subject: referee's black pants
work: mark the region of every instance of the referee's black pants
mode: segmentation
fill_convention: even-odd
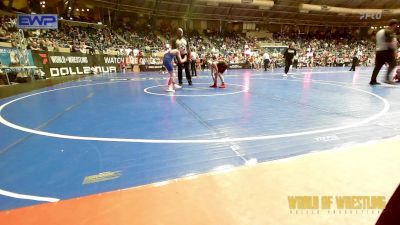
[[[264,59],[264,70],[267,71],[267,68],[268,70],[270,60],[268,59]]]
[[[178,63],[178,81],[181,86],[182,82],[182,72],[183,68],[185,68],[185,72],[187,81],[188,81],[189,85],[192,85],[192,83],[190,71],[189,64],[190,60],[182,64],[180,63]],[[180,56],[183,58],[186,56],[184,55]]]
[[[371,78],[371,83],[377,82],[377,76],[380,70],[385,63],[388,63],[389,66],[387,72],[386,76],[386,80],[389,81],[391,80],[390,75],[393,70],[396,66],[396,63],[395,54],[394,50],[385,50],[383,51],[377,51],[376,54],[375,65]]]
[[[353,58],[352,61],[352,65],[349,71],[355,71],[355,68],[358,62],[358,58]]]
[[[285,74],[287,74],[291,65],[292,65],[292,60],[290,59],[286,59],[285,62]]]

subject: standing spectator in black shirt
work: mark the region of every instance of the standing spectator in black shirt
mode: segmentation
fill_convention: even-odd
[[[39,44],[40,42],[39,47],[42,52],[43,51],[48,51],[48,48],[44,40],[40,40]]]
[[[283,55],[284,55],[285,61],[285,73],[286,74],[282,75],[286,77],[290,67],[292,65],[293,59],[296,54],[296,49],[294,47],[294,43],[292,43],[288,46],[290,47],[286,49]]]
[[[70,49],[71,52],[80,52],[80,49],[76,42],[74,41],[72,44],[71,48]]]
[[[357,53],[357,51],[355,51],[352,59],[352,65],[349,71],[355,71],[355,68],[358,62]]]

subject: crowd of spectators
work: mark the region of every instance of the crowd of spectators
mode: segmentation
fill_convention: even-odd
[[[8,42],[12,43],[13,46],[16,46],[17,34],[17,29],[15,28],[16,20],[15,18],[7,16],[0,16],[0,42]]]
[[[298,54],[295,57],[296,62],[298,62],[298,66],[303,67],[328,66],[347,66],[351,63],[353,56],[356,56],[361,64],[366,65],[371,65],[374,55],[374,45],[368,41],[360,41],[345,39],[315,39],[297,38],[299,39],[287,40],[289,41],[281,40],[282,46],[287,46],[291,43],[294,43]],[[254,61],[262,61],[262,59],[256,59],[267,51],[271,59],[271,63],[273,67],[279,67],[283,65],[283,61],[282,48],[276,48],[272,47],[260,52],[261,54],[254,53],[256,58]]]
[[[117,38],[115,33],[110,29],[106,27],[94,27],[72,26],[65,23],[60,23],[58,30],[44,30],[31,32],[30,30],[27,34],[27,37],[29,41],[28,48],[35,50],[42,50],[46,51],[49,47],[53,47],[56,52],[60,47],[65,48],[70,48],[70,52],[78,52],[94,54],[96,50],[102,53],[107,53],[108,50],[112,49],[116,50],[125,44],[124,42]],[[39,49],[37,49],[37,43],[39,43]]]
[[[160,50],[160,48],[166,44],[155,32],[151,27],[146,26],[139,29],[135,29],[126,24],[123,24],[122,26],[117,29],[117,33],[121,35],[131,48],[135,48],[138,49],[143,52],[154,52]]]
[[[110,50],[118,50],[126,44],[117,37],[115,32],[108,27],[74,26],[67,23],[59,23],[59,30],[28,30],[24,31],[25,43],[20,42],[20,36],[16,28],[16,17],[0,16],[1,27],[0,30],[0,41],[5,42],[10,42],[12,47],[25,47],[29,49],[45,51],[52,49],[52,51],[57,51],[61,48],[70,48],[70,52],[95,53],[96,49],[101,53],[106,53]],[[21,44],[25,44],[27,46],[20,46]]]
[[[193,52],[196,51],[203,63],[212,55],[218,54],[231,63],[245,63],[254,68],[259,68],[263,60],[262,56],[266,51],[270,56],[272,66],[278,67],[283,65],[282,48],[261,48],[256,44],[262,41],[272,41],[285,46],[294,43],[298,53],[296,57],[299,66],[309,67],[320,66],[334,66],[350,64],[353,57],[357,57],[362,65],[371,66],[374,60],[375,44],[373,40],[364,40],[356,39],[350,33],[328,32],[310,33],[306,35],[294,30],[284,30],[273,35],[271,39],[259,40],[238,33],[218,32],[206,30],[202,33],[195,31],[186,31],[185,35]],[[24,32],[26,48],[34,50],[47,51],[57,51],[61,48],[69,48],[71,52],[79,52],[92,54],[99,53],[108,53],[111,49],[122,55],[146,56],[139,61],[143,64],[149,64],[160,63],[160,59],[152,53],[165,51],[174,36],[174,29],[167,26],[162,26],[159,31],[151,27],[143,27],[138,30],[123,24],[114,31],[107,26],[80,26],[64,23],[59,24],[59,30],[36,30]],[[0,16],[0,41],[11,43],[12,47],[22,47],[15,24],[15,18],[7,16]]]
[[[370,39],[358,39],[348,33],[330,32],[321,32],[312,34],[302,35],[294,33],[289,34],[279,33],[274,34],[274,40],[280,42],[286,46],[294,42],[297,50],[297,59],[300,65],[309,67],[318,66],[326,66],[349,65],[355,55],[358,58],[360,65],[371,66],[374,60],[375,54],[375,42]]]

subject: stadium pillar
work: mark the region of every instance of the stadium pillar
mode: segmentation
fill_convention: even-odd
[[[64,4],[66,4],[65,9],[66,9],[65,12],[64,11],[66,17],[69,18],[73,16],[72,13],[75,7],[75,0],[72,0],[68,1],[64,0]]]
[[[7,7],[10,8],[12,8],[13,0],[9,0],[8,5]]]
[[[116,0],[115,9],[113,16],[113,18],[112,22],[110,18],[110,25],[112,25],[116,24],[117,20],[117,16],[120,6],[119,8],[120,4],[120,0]]]
[[[110,9],[108,9],[108,12],[109,24],[111,27],[111,16]]]
[[[156,23],[156,19],[158,19],[157,15],[158,13],[159,4],[159,0],[156,0],[155,4],[154,5],[152,13],[150,17],[150,22],[149,22],[152,27],[155,27]]]
[[[193,0],[191,0],[189,4],[189,9],[188,7],[187,15],[185,19],[186,20],[185,27],[186,25],[186,29],[190,28],[190,24],[188,23],[192,23],[193,24],[192,16],[193,4]]]

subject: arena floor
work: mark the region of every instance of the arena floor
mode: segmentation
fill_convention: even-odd
[[[316,68],[293,70],[286,79],[280,69],[270,72],[250,70],[229,70],[226,74],[227,89],[208,88],[211,78],[208,71],[200,72],[198,77],[193,78],[193,86],[188,86],[184,77],[184,87],[173,94],[165,92],[166,75],[154,72],[96,75],[0,100],[0,199],[0,219],[9,224],[43,224],[43,220],[56,224],[159,224],[186,224],[192,220],[194,224],[295,224],[299,221],[321,223],[328,218],[335,224],[347,224],[342,221],[353,221],[348,224],[373,224],[379,215],[378,211],[347,215],[336,215],[312,211],[295,213],[289,209],[287,197],[293,195],[385,195],[388,199],[399,183],[400,163],[399,142],[400,126],[400,85],[369,86],[371,68],[357,68],[357,72],[349,72],[347,68]]]

